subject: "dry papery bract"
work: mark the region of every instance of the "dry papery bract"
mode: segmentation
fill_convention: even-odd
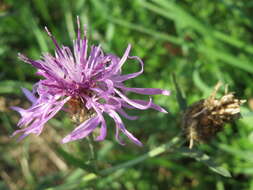
[[[217,132],[221,131],[226,123],[230,123],[237,119],[239,119],[241,115],[240,112],[240,106],[247,101],[245,100],[240,100],[235,97],[233,92],[228,92],[227,85],[225,88],[225,92],[223,96],[219,98],[216,97],[218,91],[222,85],[222,83],[218,82],[210,96],[208,98],[200,100],[187,108],[183,115],[182,119],[181,126],[185,135],[189,141],[189,148],[193,148],[194,142],[206,142],[217,134]]]

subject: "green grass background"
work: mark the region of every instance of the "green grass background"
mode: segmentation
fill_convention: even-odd
[[[101,190],[181,190],[194,189],[198,190],[253,189],[253,121],[252,106],[253,48],[253,3],[249,1],[219,0],[183,0],[179,1],[167,0],[58,0],[2,0],[0,4],[0,146],[0,190],[34,189],[67,190],[76,189]],[[145,64],[145,71],[142,76],[128,82],[127,85],[133,87],[156,87],[172,90],[172,96],[155,96],[154,101],[169,110],[169,114],[164,114],[153,111],[132,111],[141,117],[135,121],[124,121],[128,129],[136,135],[143,143],[145,147],[139,148],[127,141],[127,145],[122,147],[114,139],[114,125],[108,117],[108,138],[103,142],[93,144],[97,160],[91,160],[91,153],[86,139],[63,145],[59,141],[74,127],[66,114],[62,113],[48,123],[41,137],[31,136],[20,142],[8,136],[17,128],[18,114],[8,108],[13,105],[29,106],[21,92],[20,87],[30,88],[40,78],[34,75],[35,69],[17,59],[17,53],[21,52],[34,59],[39,59],[42,52],[53,52],[54,48],[44,29],[46,25],[61,43],[72,47],[72,40],[75,36],[77,15],[81,17],[81,22],[88,25],[89,44],[101,44],[105,52],[110,52],[122,56],[129,42],[133,46],[131,54],[141,57]],[[173,72],[176,76],[177,81],[189,105],[200,99],[208,97],[214,85],[219,81],[229,85],[229,89],[235,92],[237,97],[248,100],[242,109],[243,118],[235,123],[226,126],[223,132],[208,144],[195,146],[194,154],[189,154],[186,149],[168,149],[159,146],[170,142],[180,131],[179,125],[181,113],[172,79]],[[139,68],[134,64],[124,64],[124,72],[134,72]],[[230,171],[231,177],[223,177]],[[133,98],[135,94],[128,94]]]

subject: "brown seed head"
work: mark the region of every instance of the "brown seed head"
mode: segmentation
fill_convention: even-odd
[[[246,102],[246,100],[239,100],[234,97],[234,93],[228,92],[226,87],[224,95],[220,98],[216,98],[217,92],[221,86],[220,81],[215,87],[213,91],[210,96],[206,99],[201,100],[195,103],[186,109],[183,115],[181,126],[188,140],[190,141],[189,148],[192,148],[194,141],[201,142],[205,142],[212,138],[218,132],[222,130],[224,125],[232,122],[240,117],[240,105]]]

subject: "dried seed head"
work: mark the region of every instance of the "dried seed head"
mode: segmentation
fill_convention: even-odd
[[[199,142],[205,142],[212,138],[218,132],[222,130],[224,125],[231,122],[240,117],[240,105],[246,102],[246,100],[240,100],[235,98],[233,93],[228,91],[226,86],[225,90],[225,94],[220,98],[216,98],[217,92],[221,86],[220,81],[215,87],[213,91],[210,96],[206,99],[201,100],[188,107],[184,113],[183,116],[181,125],[185,135],[190,142],[189,144],[189,148],[193,148],[194,141]]]

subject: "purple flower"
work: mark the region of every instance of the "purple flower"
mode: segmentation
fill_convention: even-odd
[[[46,29],[56,48],[54,56],[46,52],[40,60],[32,60],[22,54],[18,54],[20,59],[38,69],[37,74],[44,78],[34,85],[32,92],[26,89],[22,89],[27,98],[31,101],[32,105],[29,109],[24,109],[17,107],[12,107],[22,115],[18,125],[23,128],[14,132],[13,135],[23,133],[18,139],[22,139],[31,133],[39,135],[42,131],[45,123],[57,114],[61,110],[68,112],[74,121],[79,125],[61,141],[64,143],[84,138],[94,131],[96,127],[100,126],[100,134],[96,138],[97,141],[105,140],[107,128],[103,115],[107,114],[115,121],[116,127],[116,132],[115,137],[120,144],[124,144],[119,135],[120,131],[138,146],[143,144],[125,128],[120,115],[128,119],[133,120],[138,118],[135,116],[129,116],[124,110],[125,108],[130,109],[139,109],[143,110],[152,108],[161,112],[167,113],[163,108],[153,103],[150,97],[149,101],[139,100],[131,100],[126,95],[127,91],[147,95],[153,95],[157,94],[170,95],[169,91],[165,90],[150,88],[130,88],[125,86],[122,82],[136,77],[143,73],[143,63],[141,59],[135,56],[129,56],[131,47],[129,44],[122,58],[112,54],[105,54],[100,46],[91,46],[89,56],[85,26],[84,29],[84,37],[81,37],[80,23],[78,17],[77,21],[78,27],[77,38],[73,43],[73,51],[68,47],[64,46],[60,46],[50,32]],[[138,61],[141,67],[140,71],[129,74],[121,74],[121,70],[123,65],[127,59]]]

